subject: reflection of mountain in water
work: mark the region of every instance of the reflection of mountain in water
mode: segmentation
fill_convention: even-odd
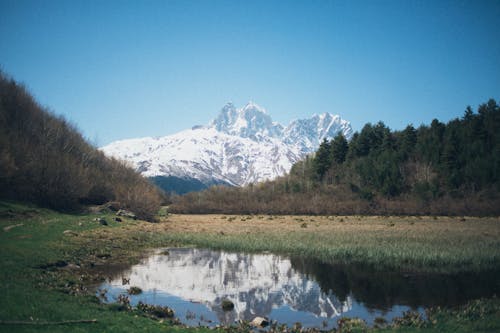
[[[198,249],[169,249],[169,255],[154,255],[120,274],[118,278],[101,286],[109,291],[108,296],[114,301],[129,286],[122,286],[121,276],[130,277],[130,284],[144,289],[144,294],[130,297],[133,303],[141,300],[148,303],[172,306],[178,315],[191,325],[212,320],[217,323],[229,324],[238,319],[250,320],[257,316],[266,316],[291,325],[299,320],[311,327],[317,327],[327,321],[330,328],[335,325],[336,317],[341,315],[358,316],[370,323],[379,315],[389,320],[412,308],[423,312],[422,307],[439,305],[447,306],[460,304],[472,299],[500,294],[499,271],[478,273],[446,274],[411,274],[383,271],[360,265],[334,265],[303,258],[285,258],[270,254],[240,254]],[[235,305],[234,311],[223,312],[221,306],[222,299],[230,299]],[[195,319],[187,319],[187,315],[192,310],[196,315]]]
[[[268,316],[273,309],[286,306],[298,311],[308,312],[320,317],[328,318],[337,316],[350,309],[352,304],[349,296],[344,297],[341,302],[331,291],[324,292],[317,283],[295,269],[289,259],[269,254],[238,254],[196,249],[171,249],[168,255],[155,255],[147,259],[140,264],[132,267],[130,273],[130,285],[140,286],[144,290],[162,291],[191,301],[203,303],[215,312],[221,322],[230,323],[237,319],[250,320],[257,315]],[[223,299],[230,299],[235,305],[235,311],[228,313],[223,312],[220,305]],[[122,281],[114,280],[112,284],[118,284]]]

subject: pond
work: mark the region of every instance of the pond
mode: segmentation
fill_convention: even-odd
[[[497,294],[500,290],[497,272],[453,275],[435,274],[416,274],[379,271],[356,265],[333,265],[302,258],[292,258],[271,254],[247,254],[191,248],[171,248],[166,251],[159,251],[121,273],[99,287],[107,290],[106,302],[116,302],[120,294],[126,294],[129,286],[137,286],[144,290],[140,295],[129,295],[132,306],[140,302],[171,307],[180,321],[191,326],[214,326],[220,324],[232,324],[240,319],[250,321],[258,315],[291,326],[298,321],[305,327],[328,329],[335,327],[338,319],[343,316],[363,318],[370,326],[378,316],[388,321],[408,310],[423,312],[426,306],[451,306],[463,303],[470,299]],[[234,310],[224,311],[220,303],[226,299],[234,302]]]

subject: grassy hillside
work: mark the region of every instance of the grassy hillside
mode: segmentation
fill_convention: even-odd
[[[445,124],[433,119],[430,126],[423,125],[416,129],[411,124],[402,131],[392,131],[381,122],[375,125],[367,124],[349,142],[340,134],[330,141],[324,141],[315,154],[295,164],[288,175],[277,180],[239,188],[218,187],[176,198],[171,211],[188,213],[216,213],[318,214],[435,215],[500,215],[500,108],[493,99],[478,107],[476,114],[469,106],[462,118],[453,120]]]
[[[24,87],[0,72],[0,198],[16,199],[36,203],[43,206],[63,210],[72,210],[86,204],[101,204],[108,201],[116,201],[124,208],[130,209],[143,218],[151,220],[158,210],[161,199],[160,194],[155,187],[132,169],[117,160],[108,158],[85,140],[76,128],[61,117],[56,115],[39,105],[26,90]]]

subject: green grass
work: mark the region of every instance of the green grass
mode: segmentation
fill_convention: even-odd
[[[86,285],[103,279],[92,266],[107,265],[111,263],[126,265],[136,263],[147,248],[187,244],[235,250],[259,251],[268,250],[292,254],[301,254],[321,258],[351,257],[356,258],[367,258],[370,245],[361,246],[358,253],[342,246],[332,247],[330,242],[339,241],[326,235],[320,238],[315,234],[292,233],[285,238],[275,234],[227,235],[222,237],[210,234],[156,232],[153,225],[138,221],[126,220],[122,223],[112,222],[112,215],[67,215],[31,206],[0,202],[0,321],[20,321],[41,323],[96,319],[97,323],[75,323],[52,325],[25,325],[0,323],[0,332],[201,332],[209,329],[185,328],[150,318],[139,311],[125,311],[119,306],[102,304],[91,292],[81,289]],[[496,299],[479,301],[464,309],[455,311],[437,310],[433,315],[434,324],[427,323],[425,328],[403,327],[390,330],[401,332],[500,332],[500,302]],[[80,265],[80,269],[63,269],[55,267],[58,262]],[[108,219],[109,226],[102,226],[93,220],[96,216]],[[361,245],[364,241],[358,239],[356,244]],[[383,258],[391,258],[389,254],[383,254]],[[419,256],[410,252],[406,256]],[[440,260],[446,260],[446,252]],[[466,255],[454,250],[455,254]],[[378,242],[384,239],[374,238]],[[327,242],[321,247],[320,242]]]
[[[60,261],[77,261],[77,254],[87,255],[96,249],[75,249],[69,239],[73,237],[64,235],[62,231],[71,230],[79,232],[102,227],[92,220],[94,216],[65,215],[42,209],[20,205],[0,203],[0,321],[56,322],[72,320],[83,320],[96,319],[97,323],[86,323],[51,325],[12,325],[0,324],[0,332],[131,332],[184,331],[184,329],[156,321],[133,313],[114,311],[112,306],[100,304],[96,297],[87,293],[71,295],[67,286],[77,284],[79,272],[69,273],[51,268],[50,264]],[[5,232],[2,228],[23,223]],[[120,228],[116,223],[108,229]],[[38,268],[49,265],[46,269]],[[82,265],[84,260],[79,260]]]
[[[280,254],[308,257],[327,262],[362,263],[390,269],[398,269],[415,271],[442,272],[478,271],[497,268],[500,261],[500,240],[477,240],[472,237],[461,239],[454,239],[440,237],[428,238],[424,240],[412,237],[402,238],[396,235],[389,235],[373,233],[365,234],[353,234],[289,232],[285,235],[279,234],[225,234],[223,238],[219,234],[201,233],[169,233],[162,236],[165,242],[172,242],[216,249],[241,252],[259,252],[268,251]]]

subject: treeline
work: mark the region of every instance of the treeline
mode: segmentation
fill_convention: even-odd
[[[494,99],[478,107],[476,113],[468,106],[462,118],[453,120],[445,124],[435,119],[430,125],[423,125],[417,128],[410,125],[401,131],[391,131],[384,123],[368,124],[348,142],[341,134],[330,141],[324,140],[315,154],[295,164],[288,175],[271,182],[266,182],[241,188],[215,187],[203,192],[189,194],[175,199],[171,209],[178,212],[203,213],[223,212],[228,213],[311,214],[404,214],[481,215],[500,214],[500,108]]]
[[[115,201],[122,207],[133,211],[141,218],[151,220],[158,211],[162,198],[158,189],[132,169],[117,160],[108,158],[84,139],[77,129],[62,117],[53,114],[38,104],[24,87],[0,71],[0,198],[21,200],[60,210],[73,210],[89,204],[102,204],[109,201]]]

